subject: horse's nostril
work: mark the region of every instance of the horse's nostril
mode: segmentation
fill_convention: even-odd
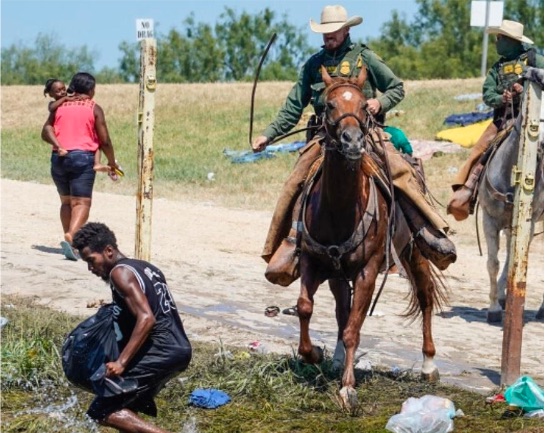
[[[352,138],[352,136],[349,131],[343,131],[341,138],[346,142],[351,142]]]

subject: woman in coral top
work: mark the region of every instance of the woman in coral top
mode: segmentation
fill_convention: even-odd
[[[101,107],[93,100],[96,83],[95,78],[89,73],[79,72],[72,78],[69,88],[74,92],[75,98],[66,101],[50,114],[42,130],[42,139],[52,145],[51,166],[51,174],[58,191],[61,200],[60,217],[64,233],[64,239],[61,243],[64,255],[71,260],[78,260],[71,246],[74,234],[87,222],[91,208],[93,187],[96,173],[94,169],[95,153],[101,150],[107,156],[107,163],[112,171],[120,169],[116,163],[113,146],[109,135],[104,113]]]

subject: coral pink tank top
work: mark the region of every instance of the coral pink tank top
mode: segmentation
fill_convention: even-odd
[[[88,99],[78,101],[67,101],[57,108],[55,115],[54,127],[56,137],[63,148],[67,150],[79,150],[95,152],[99,147],[99,142],[95,127],[95,120],[94,111],[95,101]]]

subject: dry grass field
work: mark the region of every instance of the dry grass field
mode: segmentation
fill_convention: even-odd
[[[268,209],[272,207],[280,188],[296,157],[292,154],[253,164],[232,164],[222,153],[223,149],[238,150],[249,150],[249,122],[252,83],[214,83],[210,84],[158,84],[156,98],[154,145],[155,155],[155,197],[180,197],[205,199],[220,204],[258,209]],[[2,91],[2,169],[4,177],[48,183],[48,147],[40,138],[41,128],[46,118],[47,101],[40,86],[3,86]],[[405,112],[402,116],[390,118],[389,124],[402,128],[410,139],[432,140],[437,132],[443,128],[443,120],[449,114],[472,111],[479,101],[455,101],[455,95],[480,92],[480,79],[406,83],[406,98],[395,108]],[[136,180],[138,85],[102,85],[98,84],[95,99],[104,109],[112,138],[119,160],[127,172],[127,179]],[[257,136],[274,117],[292,85],[287,82],[267,82],[258,84],[256,91],[253,136]],[[440,200],[446,200],[448,193],[444,170],[449,167],[457,167],[465,154],[432,160],[427,164],[429,185]],[[98,180],[95,190],[129,194],[134,193],[128,182],[114,185],[103,175]],[[209,182],[206,175],[212,171],[216,181]],[[291,136],[286,141],[301,139],[302,135]]]

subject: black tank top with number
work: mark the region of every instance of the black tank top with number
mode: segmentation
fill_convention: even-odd
[[[134,368],[138,363],[165,369],[186,367],[191,359],[191,347],[186,335],[174,300],[167,285],[166,280],[161,270],[148,262],[135,259],[124,258],[120,260],[114,268],[122,267],[133,272],[146,298],[155,317],[156,322],[147,340],[130,363]],[[121,334],[119,340],[120,352],[124,348],[130,338],[137,320],[128,307],[123,297],[111,280],[110,285],[113,296],[113,300],[116,306],[115,317]]]

